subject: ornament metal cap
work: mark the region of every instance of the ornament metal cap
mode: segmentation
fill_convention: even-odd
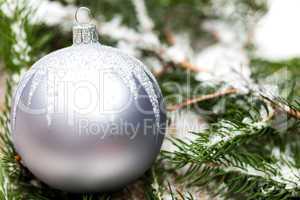
[[[95,24],[90,23],[90,20],[87,22],[82,21],[82,22],[79,21],[78,16],[81,11],[87,11],[88,15],[91,16],[91,13],[89,8],[85,7],[81,7],[77,9],[75,15],[75,22],[73,26],[73,45],[85,44],[98,43],[98,35]]]

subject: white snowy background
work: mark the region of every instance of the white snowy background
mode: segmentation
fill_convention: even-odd
[[[269,7],[269,11],[259,22],[256,27],[254,40],[257,48],[257,55],[267,59],[273,60],[277,60],[288,59],[300,56],[300,27],[299,23],[300,15],[300,0],[268,0]]]

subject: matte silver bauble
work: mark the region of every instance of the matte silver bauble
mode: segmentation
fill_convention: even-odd
[[[23,164],[40,180],[55,188],[67,191],[76,192],[105,191],[117,189],[139,178],[145,171],[151,167],[160,150],[164,136],[166,118],[162,95],[158,85],[154,77],[140,61],[123,53],[116,49],[102,45],[97,42],[96,28],[90,24],[77,24],[73,31],[74,42],[72,46],[54,52],[40,59],[23,77],[17,88],[12,107],[12,134],[15,147],[22,159]]]

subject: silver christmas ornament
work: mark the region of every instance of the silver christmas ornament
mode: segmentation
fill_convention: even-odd
[[[145,171],[151,167],[160,150],[164,136],[166,118],[162,94],[154,77],[140,61],[123,53],[117,49],[99,44],[95,26],[89,23],[77,23],[73,26],[73,45],[46,55],[33,65],[31,69],[24,75],[17,88],[13,103],[11,118],[12,124],[12,135],[15,148],[22,158],[23,165],[29,169],[38,179],[55,188],[67,191],[76,192],[105,191],[117,189],[139,178]]]

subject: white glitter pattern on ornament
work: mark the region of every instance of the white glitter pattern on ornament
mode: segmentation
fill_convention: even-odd
[[[38,68],[35,72],[33,78],[31,87],[28,98],[27,105],[28,106],[32,105],[31,104],[31,101],[34,94],[34,93],[38,87],[39,85],[39,84],[45,76],[46,74],[46,69],[44,68]]]
[[[160,116],[159,99],[160,91],[159,87],[154,87],[154,84],[157,84],[156,80],[146,67],[138,60],[125,54],[120,51],[110,47],[103,46],[97,43],[91,44],[76,45],[52,53],[46,56],[36,63],[24,78],[23,84],[21,85],[16,94],[13,116],[13,127],[15,127],[15,120],[17,107],[23,90],[30,79],[33,76],[28,99],[27,104],[29,107],[33,96],[41,82],[45,78],[47,78],[47,117],[48,125],[50,126],[52,122],[52,116],[55,111],[55,95],[57,92],[57,88],[55,88],[55,79],[58,70],[72,71],[75,75],[77,70],[79,70],[77,74],[80,80],[81,75],[80,70],[97,70],[99,71],[108,69],[115,72],[129,89],[134,99],[138,99],[138,91],[139,89],[136,84],[136,80],[138,80],[143,88],[146,92],[152,105],[155,118],[156,127],[159,128],[160,124]],[[81,57],[81,52],[85,52],[85,55],[89,55],[89,59]]]

